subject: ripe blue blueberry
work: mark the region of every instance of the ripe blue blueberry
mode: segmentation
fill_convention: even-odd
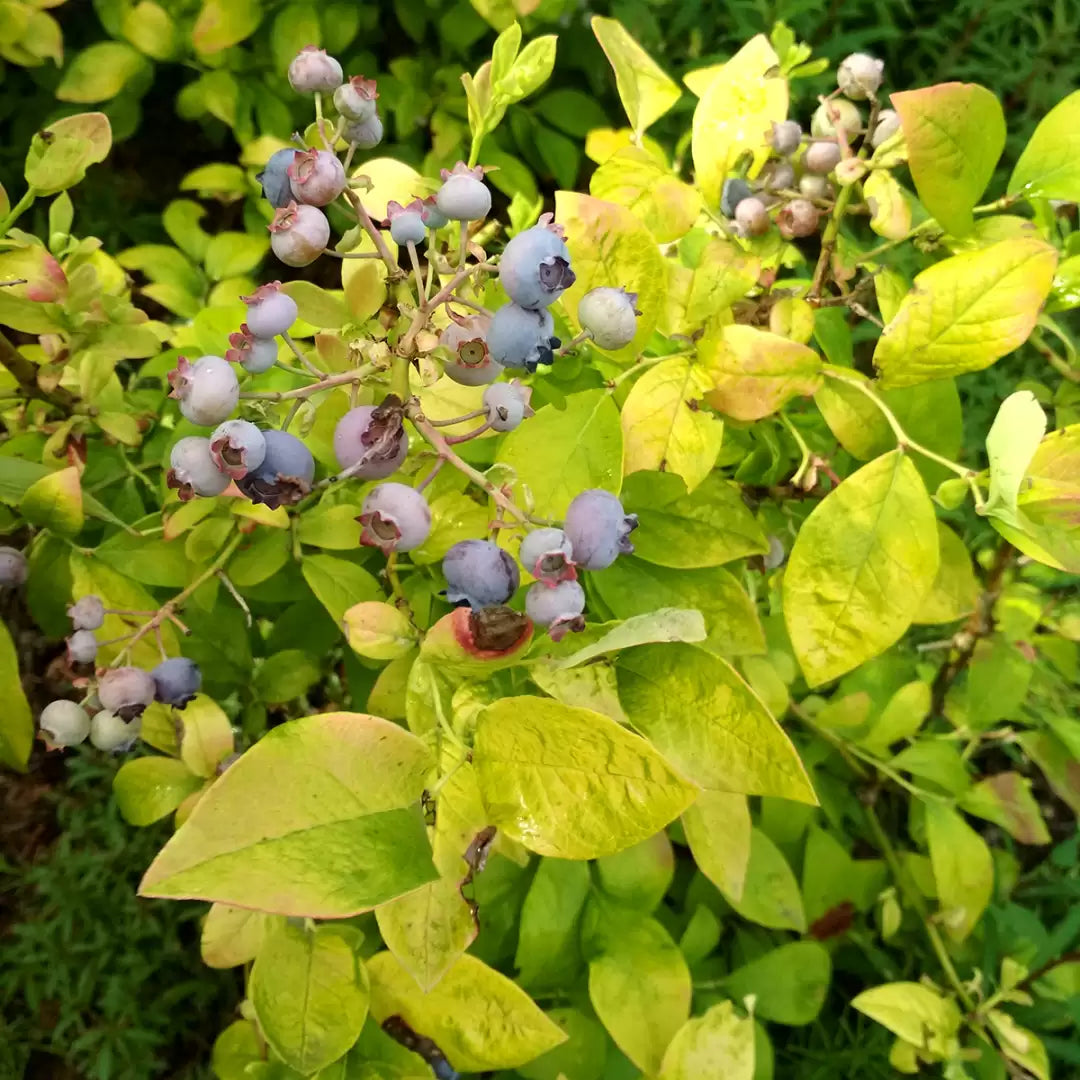
[[[155,691],[157,700],[167,705],[183,708],[195,697],[201,687],[202,679],[201,672],[196,662],[184,657],[174,657],[162,661],[150,673],[155,685]]]
[[[459,160],[451,170],[442,169],[440,175],[443,182],[435,197],[438,208],[448,220],[473,221],[486,217],[491,207],[491,191],[483,181],[484,171],[482,166],[469,167]]]
[[[403,423],[403,413],[398,398],[389,398],[379,406],[358,406],[345,414],[335,428],[333,443],[335,455],[342,470],[347,470],[351,476],[366,479],[382,479],[397,471],[405,459],[408,448],[408,440]]]
[[[372,149],[381,142],[384,134],[384,124],[377,113],[373,113],[367,120],[347,123],[343,130],[343,137],[346,142],[355,144],[358,149],[365,150]]]
[[[288,76],[290,84],[295,91],[303,93],[328,92],[334,91],[343,81],[343,72],[340,64],[324,50],[312,45],[304,47],[289,65]]]
[[[553,349],[558,346],[558,339],[554,337],[554,324],[552,315],[547,308],[529,309],[512,302],[498,309],[492,318],[487,337],[488,349],[492,358],[498,363],[508,367],[524,368],[529,372],[534,372],[539,364],[551,364],[553,360]]]
[[[275,429],[269,429],[263,432],[265,443],[265,456],[260,466],[248,472],[246,476],[237,481],[237,486],[254,504],[263,504],[274,510],[283,505],[293,505],[310,492],[316,466],[311,453],[299,439],[289,433]]]
[[[170,456],[170,468],[167,474],[167,486],[177,490],[181,501],[185,502],[197,496],[210,497],[220,494],[229,486],[230,478],[216,467],[210,452],[210,440],[199,436],[189,436],[179,440],[172,448]]]
[[[514,236],[505,247],[499,262],[499,279],[510,299],[521,307],[534,310],[548,307],[568,288],[572,286],[576,277],[570,266],[570,255],[564,240],[562,228],[551,221],[552,214],[542,215],[539,224]]]
[[[266,455],[266,441],[263,432],[251,422],[239,419],[224,421],[211,435],[209,449],[214,465],[225,475],[234,479],[241,479],[250,471],[261,465]]]
[[[358,520],[362,527],[360,541],[362,545],[378,547],[386,554],[395,551],[410,551],[423,544],[431,532],[431,513],[427,502],[421,493],[405,484],[391,482],[377,485],[365,497]]]
[[[434,231],[442,228],[448,224],[450,219],[439,209],[435,196],[429,196],[421,200],[423,219],[428,229]]]
[[[544,527],[531,531],[521,542],[518,559],[530,574],[545,585],[552,586],[562,581],[575,579],[572,544],[562,528]]]
[[[353,123],[362,123],[371,119],[376,114],[377,82],[373,79],[366,79],[361,75],[352,77],[334,90],[333,102],[341,116]]]
[[[177,367],[167,375],[171,388],[170,397],[178,400],[181,413],[191,422],[200,426],[213,427],[222,422],[237,406],[239,399],[239,386],[235,370],[224,358],[216,356],[203,356],[192,363],[182,356],[177,359]]]
[[[82,629],[74,632],[67,640],[67,653],[69,661],[76,664],[83,664],[92,663],[97,657],[98,643],[92,630]]]
[[[91,725],[90,718],[82,707],[72,701],[61,699],[50,702],[43,710],[39,719],[39,728],[48,739],[52,746],[59,747],[73,746],[82,743],[90,733]]]
[[[103,708],[120,714],[125,720],[140,715],[144,708],[154,700],[156,689],[153,679],[149,673],[140,668],[129,666],[109,669],[99,678],[97,694]]]
[[[722,215],[727,218],[733,218],[736,206],[745,198],[751,197],[753,192],[749,184],[741,178],[729,178],[724,181],[722,188],[720,207]]]
[[[470,539],[454,544],[443,559],[442,569],[447,582],[447,599],[454,604],[466,603],[475,609],[504,604],[518,588],[520,576],[517,564],[507,552],[488,540]]]
[[[326,249],[330,238],[330,226],[325,214],[317,207],[292,201],[275,212],[274,219],[268,227],[271,234],[271,248],[279,260],[289,266],[298,267],[309,265]]]
[[[226,351],[225,358],[230,362],[239,364],[250,373],[257,374],[268,370],[276,363],[278,351],[277,341],[272,338],[259,338],[252,333],[247,323],[242,323],[239,331],[229,335],[230,348]]]
[[[424,218],[424,209],[421,200],[415,199],[405,207],[393,199],[387,203],[387,220],[393,240],[399,245],[420,244],[425,240],[427,227]]]
[[[488,385],[483,394],[483,406],[488,424],[496,431],[507,432],[517,428],[525,417],[534,415],[529,403],[532,389],[515,380],[511,382],[501,382]]]
[[[611,350],[622,348],[632,342],[637,330],[637,317],[639,313],[636,309],[637,293],[627,293],[626,288],[598,287],[585,294],[578,306],[578,319],[584,329],[588,330],[596,344],[601,348]]]
[[[296,151],[287,147],[275,152],[269,159],[261,172],[256,175],[256,180],[260,183],[264,196],[274,208],[284,207],[293,197],[288,172]]]
[[[808,147],[802,159],[803,166],[811,173],[822,175],[828,174],[838,165],[842,158],[842,153],[838,143],[834,140],[827,141],[814,141]]]
[[[550,586],[542,582],[534,583],[526,593],[526,613],[533,622],[542,626],[550,626],[558,621],[569,621],[581,616],[585,606],[585,594],[580,584],[574,580],[566,580]]]
[[[735,219],[736,227],[741,237],[761,236],[768,231],[770,224],[768,213],[764,203],[758,197],[750,197],[741,201],[736,208]]]
[[[103,625],[105,614],[103,602],[97,595],[89,594],[82,597],[74,604],[67,608],[67,612],[75,630],[97,630]]]
[[[800,144],[802,136],[802,130],[798,121],[786,120],[778,123],[774,122],[772,126],[772,132],[770,142],[775,152],[784,156],[789,156],[797,150]]]
[[[839,66],[837,73],[837,80],[840,90],[849,98],[856,100],[863,100],[876,93],[882,84],[884,65],[883,61],[862,53],[853,53],[844,59]]]
[[[115,711],[103,710],[95,714],[90,723],[90,740],[93,746],[102,751],[119,753],[131,749],[141,732],[141,718],[135,717],[129,721]]]
[[[328,151],[315,149],[306,151],[295,150],[293,162],[289,165],[288,172],[292,194],[299,203],[321,207],[329,204],[339,197],[347,185],[347,180],[342,162],[335,154]]]
[[[273,281],[260,286],[251,294],[240,298],[247,306],[246,326],[249,333],[258,339],[272,339],[276,336],[288,332],[298,317],[298,307],[295,300],[287,293],[282,290],[280,281]]]
[[[639,523],[635,514],[626,514],[619,499],[615,495],[600,489],[589,489],[577,495],[568,506],[563,527],[571,543],[576,565],[589,570],[599,570],[611,565],[620,553],[628,554],[633,552],[633,546],[629,539],[630,534]]]
[[[461,316],[450,311],[451,323],[440,333],[439,344],[450,351],[457,358],[444,364],[444,372],[452,380],[462,385],[477,386],[494,382],[504,370],[503,365],[491,358],[486,339],[490,329],[491,319],[484,315]]]
[[[881,111],[871,137],[871,145],[876,149],[898,132],[901,126],[899,114],[894,110],[887,109]]]
[[[12,547],[5,546],[0,548],[0,588],[21,586],[25,581],[28,575],[28,568],[27,561],[22,552]]]

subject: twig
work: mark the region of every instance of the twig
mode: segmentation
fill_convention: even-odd
[[[325,377],[326,373],[322,371],[313,364],[309,360],[300,349],[288,331],[283,331],[281,336],[285,343],[308,371],[317,378],[321,379]]]
[[[216,572],[218,577],[241,609],[245,613],[246,624],[249,628],[252,624],[252,617],[250,609],[246,602],[237,590],[223,569],[220,569]]]

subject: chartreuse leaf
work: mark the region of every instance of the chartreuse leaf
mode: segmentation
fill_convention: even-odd
[[[961,1018],[955,1002],[934,989],[921,983],[909,982],[895,982],[874,987],[856,996],[851,1003],[858,1010],[884,1026],[905,1041],[936,1058],[945,1057],[954,1045]]]
[[[410,1027],[432,1039],[456,1071],[471,1072],[516,1068],[565,1041],[567,1035],[541,1011],[520,987],[470,954],[462,955],[429,994],[418,994],[412,977],[389,952],[379,952],[367,964],[371,982],[371,1012],[380,1023],[393,1014],[401,1016]]]
[[[937,531],[932,503],[912,461],[899,449],[878,458],[843,481],[814,510],[799,530],[783,580],[783,603],[785,619],[794,651],[810,687],[818,686],[853,669],[892,645],[908,628],[937,573],[939,556]]]
[[[529,422],[510,433],[503,443],[500,462],[514,470],[518,483],[530,493],[536,513],[561,519],[572,499],[584,489],[601,488],[617,494],[621,486],[623,441],[618,411],[606,390],[597,389],[576,393],[569,398],[566,407],[560,411],[550,404],[541,408]]]
[[[587,906],[583,931],[584,946],[589,960],[589,996],[595,1012],[615,1042],[632,1062],[651,1076],[659,1070],[665,1050],[689,1016],[692,990],[690,973],[681,951],[661,924],[648,916],[616,905],[596,895]]]
[[[211,1056],[211,1065],[215,1076],[222,1080],[246,1080],[251,1075],[247,1072],[249,1065],[256,1065],[262,1062],[264,1049],[255,1024],[247,1020],[237,1020],[228,1026],[218,1037],[214,1043]]]
[[[346,611],[344,617],[346,633],[350,647],[361,656],[377,660],[394,660],[415,649],[417,643],[417,632],[407,617],[401,610],[390,604],[376,601],[366,601],[355,605]]]
[[[817,1017],[824,1003],[831,977],[831,962],[827,948],[815,941],[788,942],[736,970],[723,979],[723,990],[737,1001],[753,994],[755,1014],[763,1019],[794,1026],[809,1024]]]
[[[436,879],[419,802],[431,764],[430,753],[420,740],[391,722],[363,714],[331,713],[288,722],[271,730],[223,774],[152,863],[139,889],[143,895],[207,899],[285,914],[330,918],[357,914]]]
[[[954,941],[963,941],[975,927],[991,898],[994,878],[993,862],[990,851],[982,837],[967,823],[959,812],[944,803],[927,801],[925,805],[927,841],[941,910],[942,923]]]
[[[863,181],[863,194],[872,215],[869,224],[876,234],[890,240],[903,240],[911,229],[912,207],[901,186],[892,174],[884,169],[876,169]]]
[[[1073,201],[1080,199],[1080,89],[1070,94],[1055,106],[1040,122],[1017,163],[1008,185],[1008,193]]]
[[[398,961],[414,978],[421,991],[427,993],[438,983],[476,937],[477,924],[468,904],[463,897],[458,882],[447,878],[440,878],[412,892],[381,905],[374,910],[383,941]]]
[[[908,163],[920,199],[928,212],[949,232],[958,236],[971,230],[973,223],[972,210],[990,180],[1005,144],[1006,126],[1001,104],[992,92],[979,85],[953,82],[889,95],[892,105],[900,116],[908,153]]]
[[[377,580],[365,569],[346,559],[324,554],[305,554],[300,566],[305,580],[312,591],[336,623],[341,624],[347,611],[355,605],[365,601],[374,601],[385,596]]]
[[[681,89],[655,62],[618,20],[594,16],[591,21],[591,27],[615,74],[618,93],[633,131],[639,136],[658,119],[671,109],[681,96]]]
[[[682,477],[689,491],[693,491],[712,470],[720,451],[723,435],[723,425],[715,416],[700,408],[699,401],[714,386],[706,372],[688,357],[675,357],[658,363],[636,381],[625,401],[621,412],[624,446],[624,471],[630,473],[645,470],[670,471]]]
[[[898,387],[983,369],[1024,343],[1034,327],[1042,304],[1049,292],[1057,262],[1057,252],[1040,238],[1004,240],[977,251],[964,252],[943,260],[916,276],[912,290],[905,296],[895,317],[884,327],[873,357],[884,387]]]
[[[663,608],[630,618],[618,624],[602,624],[592,632],[600,634],[595,641],[576,649],[568,655],[555,659],[551,663],[556,669],[565,670],[579,666],[605,654],[614,653],[640,645],[658,642],[701,642],[706,635],[703,619],[698,611],[675,608]]]
[[[1001,404],[986,439],[990,470],[990,481],[985,513],[998,518],[1015,527],[1020,524],[1017,514],[1017,499],[1022,481],[1030,463],[1046,431],[1047,417],[1031,390],[1013,392]]]
[[[874,721],[869,732],[856,740],[873,752],[887,755],[890,747],[899,740],[914,737],[930,712],[932,700],[931,687],[919,679],[899,687],[889,699],[885,707]]]
[[[203,923],[201,938],[201,955],[204,963],[213,968],[225,969],[247,963],[255,958],[269,928],[282,917],[220,903],[213,903]]]
[[[63,77],[55,92],[58,100],[82,104],[102,102],[115,97],[132,77],[146,65],[146,61],[137,50],[124,42],[102,41],[93,44],[76,55],[66,69]]]
[[[681,820],[687,841],[699,869],[725,895],[739,900],[743,894],[750,854],[752,824],[746,795],[707,790],[701,792],[694,804],[683,813]]]
[[[586,862],[545,857],[541,859],[521,910],[518,944],[514,962],[521,984],[532,991],[550,990],[570,985],[583,965],[579,929],[581,914],[590,891],[590,874]]]
[[[755,1073],[755,1036],[753,1018],[739,1018],[731,1001],[725,1001],[711,1007],[703,1016],[690,1019],[676,1032],[663,1057],[658,1080],[697,1080],[710,1075],[721,1076],[726,1080],[753,1080]]]
[[[198,694],[178,715],[183,730],[180,745],[181,759],[190,772],[200,777],[214,777],[219,765],[234,749],[233,731],[227,715],[213,699],[203,694]]]
[[[1012,1061],[1016,1062],[1038,1080],[1050,1080],[1050,1063],[1046,1048],[1041,1040],[1032,1032],[1016,1023],[1010,1015],[999,1009],[993,1009],[988,1014],[990,1023],[997,1035],[1004,1054]]]
[[[704,399],[715,409],[738,420],[757,420],[774,413],[795,396],[813,394],[822,384],[821,360],[813,349],[796,341],[747,325],[736,324],[723,327],[718,334],[705,339],[702,349],[702,357],[711,387]]]
[[[633,340],[621,349],[606,354],[616,361],[627,364],[637,359],[652,335],[665,301],[668,262],[661,254],[654,237],[645,224],[626,207],[583,194],[559,190],[555,195],[556,219],[565,229],[567,243],[577,277],[574,285],[562,298],[562,304],[576,330],[581,328],[576,316],[580,299],[594,287],[618,285],[637,295],[636,307],[641,313],[637,319],[637,331]]]
[[[939,547],[939,563],[937,573],[929,591],[925,594],[913,619],[913,623],[930,625],[950,622],[970,614],[975,608],[980,590],[974,571],[970,554],[962,539],[940,520],[937,524]]]
[[[667,824],[693,801],[694,790],[675,774],[650,744],[603,715],[538,697],[506,697],[479,713],[472,760],[491,823],[536,853],[583,860],[617,852],[649,836]]]
[[[34,737],[34,723],[29,705],[21,684],[15,646],[6,624],[0,619],[0,699],[4,703],[0,713],[0,764],[22,772],[26,770]]]
[[[668,292],[657,324],[667,334],[693,334],[707,327],[716,328],[730,321],[730,309],[757,281],[761,268],[761,260],[745,251],[730,239],[712,237],[689,265],[668,261]]]
[[[1031,791],[1031,781],[1018,773],[1009,771],[992,775],[977,783],[962,797],[960,804],[965,811],[998,825],[1020,843],[1036,845],[1047,844],[1051,839],[1038,803]]]
[[[576,1080],[600,1080],[604,1074],[610,1043],[602,1026],[595,1020],[574,1008],[561,1007],[548,1010],[547,1015],[566,1033],[567,1041],[533,1061],[518,1068],[517,1074],[525,1080],[558,1080],[559,1076],[572,1077]]]
[[[786,119],[789,99],[787,80],[779,73],[779,59],[765,35],[759,34],[746,43],[712,78],[697,104],[693,115],[692,150],[696,182],[708,204],[715,207],[719,202],[723,180],[733,172],[736,161],[746,151],[752,152],[754,160],[750,175],[755,175],[769,155],[770,124]]]
[[[120,813],[129,824],[140,826],[152,824],[177,808],[191,794],[203,786],[203,779],[192,772],[183,762],[167,757],[150,756],[127,761],[113,778],[113,791]]]
[[[81,530],[84,520],[82,493],[78,471],[74,466],[48,473],[32,484],[22,497],[19,506],[22,513],[31,523],[64,535],[73,536]]]
[[[249,993],[261,1031],[269,1044],[285,1063],[308,1076],[339,1058],[357,1041],[368,1013],[369,990],[366,970],[357,953],[363,936],[355,928],[344,925],[306,926],[284,920],[271,927],[260,947],[250,974]]]
[[[237,44],[254,32],[262,18],[261,0],[205,0],[192,30],[192,42],[197,52],[204,55],[216,53]]]
[[[620,700],[630,720],[684,776],[708,791],[774,795],[815,804],[816,800],[810,781],[789,738],[751,689],[725,660],[687,644],[645,646],[620,656],[617,668]]]

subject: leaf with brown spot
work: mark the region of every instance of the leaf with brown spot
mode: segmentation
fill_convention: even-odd
[[[961,800],[961,807],[969,813],[992,822],[1002,828],[1020,843],[1036,845],[1047,844],[1051,839],[1037,802],[1031,792],[1031,781],[1015,772],[1010,771],[989,776],[970,789]]]

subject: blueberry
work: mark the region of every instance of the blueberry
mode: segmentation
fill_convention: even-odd
[[[803,165],[811,173],[822,175],[830,173],[842,159],[842,153],[837,141],[815,141],[809,145],[803,158]]]
[[[783,543],[776,535],[770,535],[768,539],[768,551],[763,558],[763,563],[766,570],[776,569],[783,564],[787,556]]]
[[[266,441],[263,432],[251,422],[239,419],[224,421],[211,435],[209,449],[213,463],[223,474],[234,479],[241,479],[250,471],[261,465],[266,455]]]
[[[81,629],[75,631],[67,640],[67,653],[69,661],[76,664],[86,664],[91,663],[96,659],[98,644],[93,630]]]
[[[887,109],[880,112],[871,139],[871,145],[876,148],[883,144],[900,130],[901,124],[899,115],[895,110]]]
[[[883,79],[884,61],[862,53],[853,53],[844,59],[839,66],[837,73],[837,82],[840,89],[847,97],[856,100],[864,100],[875,94],[880,87]]]
[[[507,432],[517,428],[525,417],[533,415],[533,411],[528,404],[532,389],[515,380],[509,383],[503,382],[490,384],[485,390],[482,399],[487,421],[495,431]]]
[[[311,44],[303,48],[290,64],[288,70],[289,82],[295,91],[303,93],[328,92],[336,90],[343,80],[343,73],[340,63],[324,51]]]
[[[783,156],[789,156],[797,150],[801,142],[802,134],[802,129],[797,121],[786,120],[778,123],[774,122],[772,126],[772,132],[770,142],[775,152]]]
[[[582,614],[585,607],[585,594],[580,584],[573,580],[566,580],[550,586],[540,581],[533,584],[527,591],[525,605],[527,614],[537,625],[548,626],[560,619],[571,619]]]
[[[753,192],[749,184],[741,178],[728,178],[723,184],[720,205],[721,214],[727,218],[733,218],[736,205],[744,199],[752,196]]]
[[[363,121],[347,123],[343,130],[343,138],[348,142],[356,145],[358,149],[366,150],[371,149],[381,142],[384,134],[384,124],[377,113],[373,113],[371,117]]]
[[[813,115],[811,123],[811,133],[817,138],[833,137],[837,135],[838,129],[842,129],[848,137],[858,132],[862,125],[862,118],[858,108],[850,101],[842,99],[832,99],[821,104]]]
[[[777,226],[782,236],[786,239],[790,239],[808,236],[817,231],[821,212],[808,199],[793,199],[782,208],[777,216]]]
[[[263,195],[273,207],[278,208],[286,205],[293,197],[287,170],[292,163],[296,151],[291,148],[284,148],[275,152],[269,159],[261,172],[256,175],[256,180],[260,183]]]
[[[94,715],[90,723],[90,740],[93,746],[102,751],[119,753],[128,750],[133,746],[141,731],[141,718],[135,717],[129,721],[114,711],[102,710]]]
[[[429,196],[421,201],[423,219],[428,229],[434,231],[442,228],[448,224],[450,219],[439,209],[435,196]]]
[[[229,486],[230,478],[218,469],[211,455],[209,439],[198,436],[189,436],[181,439],[173,446],[170,456],[170,468],[167,474],[167,486],[178,490],[179,498],[185,502],[197,496],[212,497],[220,494]]]
[[[576,572],[574,568],[572,544],[562,528],[544,527],[532,531],[520,542],[519,559],[529,573],[539,581],[549,586],[562,581],[576,579]]]
[[[201,687],[202,677],[198,665],[193,661],[184,657],[174,657],[162,661],[150,673],[154,681],[157,700],[167,705],[183,708],[195,697]]]
[[[799,192],[809,199],[824,199],[829,198],[832,192],[832,187],[824,176],[810,174],[806,174],[799,180]]]
[[[474,315],[463,317],[450,312],[452,322],[440,333],[439,344],[455,355],[456,359],[444,364],[444,372],[452,380],[462,385],[477,386],[494,382],[504,370],[503,366],[491,357],[486,340],[492,320],[486,315]]]
[[[447,598],[452,603],[459,604],[464,602],[475,609],[504,604],[517,589],[520,577],[517,565],[511,556],[495,544],[487,540],[471,539],[454,544],[443,559],[442,569],[447,582]]]
[[[563,527],[571,543],[576,565],[589,570],[599,570],[611,565],[620,553],[628,554],[634,551],[628,535],[638,526],[637,515],[626,514],[619,499],[615,495],[600,489],[589,489],[576,496],[568,507]]]
[[[333,97],[334,104],[340,115],[352,123],[365,123],[376,115],[377,83],[374,79],[366,79],[361,75],[352,77],[335,89]]]
[[[492,359],[503,366],[522,368],[532,373],[540,363],[550,364],[553,360],[552,345],[554,326],[552,315],[546,308],[535,310],[525,308],[512,302],[505,305],[495,312],[488,331],[487,342]]]
[[[104,624],[105,611],[103,602],[97,595],[89,594],[82,597],[66,610],[75,630],[97,630]]]
[[[193,363],[180,356],[175,369],[167,375],[171,388],[170,396],[178,400],[181,413],[192,423],[202,426],[213,427],[223,421],[237,406],[239,399],[239,387],[235,370],[224,358],[216,356],[202,356]]]
[[[0,550],[0,588],[21,586],[26,580],[28,575],[28,566],[26,558],[21,551],[4,545]]]
[[[484,170],[482,166],[470,167],[459,160],[451,170],[442,169],[440,175],[443,182],[435,197],[438,208],[448,220],[473,221],[486,217],[491,207],[491,192],[483,180]]]
[[[736,208],[734,219],[740,236],[746,237],[762,235],[767,232],[770,226],[770,219],[764,203],[758,197],[751,197],[741,201]]]
[[[237,482],[237,486],[254,504],[263,504],[273,509],[286,505],[293,505],[310,492],[315,470],[315,463],[310,451],[299,439],[289,433],[275,429],[269,429],[263,432],[265,443],[265,456],[262,463]]]
[[[228,361],[239,364],[250,373],[257,374],[268,370],[276,363],[278,350],[277,342],[272,338],[265,339],[257,337],[251,332],[247,323],[243,323],[239,331],[229,335],[230,348],[224,356]]]
[[[273,281],[260,286],[252,294],[240,297],[247,307],[247,314],[244,326],[249,334],[258,339],[272,339],[276,336],[288,332],[298,318],[298,307],[296,301],[287,293],[282,290],[280,281]]]
[[[298,267],[309,265],[326,249],[330,238],[330,226],[325,214],[317,207],[292,201],[275,212],[275,216],[268,228],[271,233],[271,248],[280,261],[289,266]]]
[[[593,340],[601,349],[614,350],[624,347],[632,342],[637,330],[637,317],[640,313],[636,310],[637,294],[627,292],[625,288],[599,287],[587,292],[578,305],[577,316],[583,328],[589,331]]]
[[[425,240],[427,227],[425,223],[423,203],[416,198],[405,207],[392,199],[387,205],[387,220],[393,240],[399,245],[420,244]]]
[[[97,693],[103,709],[118,713],[125,719],[140,715],[144,708],[154,700],[156,689],[153,679],[149,673],[137,667],[129,666],[108,669],[99,679]]]
[[[364,499],[359,520],[362,527],[360,541],[362,545],[378,547],[386,554],[395,551],[410,551],[424,543],[431,531],[431,513],[427,502],[421,493],[402,483],[382,483],[373,488]]]
[[[342,470],[348,470],[352,476],[364,479],[382,479],[397,471],[405,459],[408,449],[408,440],[403,423],[403,413],[397,398],[392,398],[377,406],[359,406],[346,413],[337,424],[333,439],[334,453]]]
[[[793,166],[787,161],[774,161],[761,179],[761,186],[768,191],[775,191],[791,189],[795,183],[795,174]],[[741,201],[736,201],[736,210]]]
[[[299,203],[322,207],[336,200],[346,188],[347,181],[343,165],[335,154],[324,150],[298,151],[294,153],[293,162],[289,165],[288,172],[292,194]]]
[[[521,307],[534,310],[548,307],[568,288],[574,284],[576,277],[570,266],[570,254],[563,238],[562,229],[551,221],[551,215],[543,215],[539,224],[514,236],[505,247],[499,262],[499,279],[509,298]]]
[[[65,699],[51,701],[43,710],[39,719],[40,730],[46,735],[53,746],[60,747],[73,746],[82,743],[90,733],[91,723],[86,711],[76,703]]]

